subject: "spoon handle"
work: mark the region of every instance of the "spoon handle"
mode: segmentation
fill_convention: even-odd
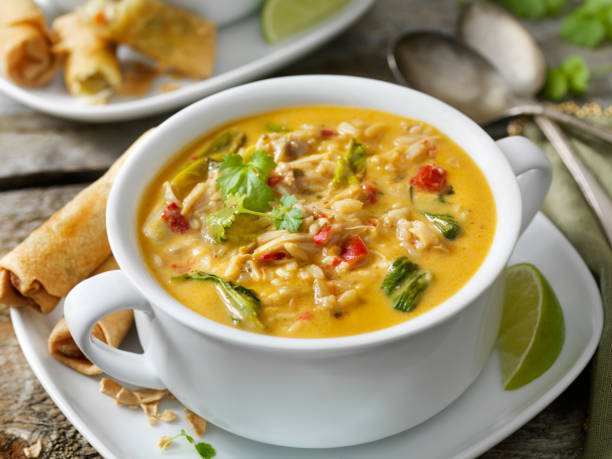
[[[557,109],[537,102],[517,105],[511,108],[506,114],[511,115],[530,114],[536,116],[541,115],[558,122],[573,127],[607,142],[612,143],[612,129],[599,124],[586,121]]]
[[[612,245],[612,200],[605,189],[603,188],[576,152],[570,141],[556,123],[543,116],[536,116],[535,121],[553,146],[572,175],[587,201],[597,216],[606,235],[610,245]]]

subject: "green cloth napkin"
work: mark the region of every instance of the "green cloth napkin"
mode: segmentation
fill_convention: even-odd
[[[592,364],[589,418],[584,458],[591,459],[612,458],[612,251],[594,213],[591,210],[570,174],[553,148],[534,124],[526,124],[523,134],[542,147],[553,166],[553,179],[551,188],[543,206],[543,211],[567,237],[578,251],[596,277],[601,290],[604,312],[604,323],[602,336]],[[573,143],[585,162],[597,177],[608,193],[612,196],[612,146],[601,143],[587,143],[572,137]],[[612,118],[598,117],[591,120],[612,126]]]

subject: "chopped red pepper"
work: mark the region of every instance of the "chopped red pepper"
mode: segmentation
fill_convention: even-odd
[[[281,251],[276,251],[278,252],[269,252],[260,256],[258,259],[260,261],[273,261],[280,260],[286,257],[286,253]]]
[[[283,180],[283,176],[281,175],[272,174],[268,177],[267,184],[272,187],[276,185],[282,181]]]
[[[191,266],[185,265],[183,265],[171,264],[171,267],[176,271],[181,274],[187,273],[187,272],[191,271]]]
[[[337,135],[337,133],[335,130],[327,129],[322,129],[321,131],[321,135],[323,138],[327,138],[332,137]]]
[[[439,192],[446,188],[447,182],[447,171],[441,167],[435,164],[426,164],[419,169],[415,176],[410,179],[410,184],[420,189],[432,192]]]
[[[368,255],[368,250],[366,245],[360,236],[353,236],[346,241],[341,251],[340,256],[343,260],[351,265],[356,264],[360,260]]]
[[[368,198],[368,202],[371,204],[376,204],[378,197],[378,189],[373,185],[369,183],[366,183],[362,185],[362,189],[366,192]]]
[[[103,9],[101,9],[95,14],[94,19],[94,20],[97,24],[101,25],[105,25],[107,22],[105,14]]]
[[[297,319],[300,320],[309,320],[313,318],[314,316],[312,312],[310,311],[306,311],[298,315]]]
[[[172,232],[177,233],[185,233],[190,229],[190,225],[187,219],[181,213],[179,206],[175,203],[171,203],[163,210],[161,214],[161,218],[167,225]]]
[[[338,257],[335,257],[332,261],[331,265],[334,267],[338,266],[342,261],[342,259]]]
[[[313,238],[314,242],[322,245],[328,243],[331,238],[331,231],[332,227],[331,225],[327,225],[323,227],[313,236]]]

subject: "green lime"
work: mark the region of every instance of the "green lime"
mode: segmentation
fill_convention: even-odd
[[[264,37],[268,42],[273,43],[283,40],[287,37],[307,28],[332,14],[347,4],[350,0],[266,0],[261,15],[261,26]]]
[[[523,263],[508,268],[506,275],[506,288],[502,321],[497,343],[501,352],[501,365],[504,390],[512,390],[522,387],[541,375],[555,362],[563,346],[565,335],[564,317],[558,299],[548,282],[534,265]]]

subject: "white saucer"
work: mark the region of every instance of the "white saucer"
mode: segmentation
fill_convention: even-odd
[[[498,356],[497,351],[492,355],[478,379],[463,395],[446,409],[426,422],[405,432],[383,440],[359,446],[324,450],[305,450],[276,447],[247,440],[211,426],[201,440],[210,443],[217,449],[217,459],[328,459],[467,458],[479,455],[515,431],[542,410],[578,376],[594,353],[602,331],[603,315],[599,291],[588,269],[575,250],[546,217],[539,213],[519,242],[510,263],[533,262],[546,276],[559,297],[566,321],[566,340],[559,358],[544,375],[521,389],[509,392],[502,390]],[[162,456],[156,445],[161,435],[173,435],[183,428],[189,429],[184,421],[150,427],[143,413],[116,406],[113,400],[98,393],[98,379],[81,375],[55,361],[47,352],[47,336],[63,312],[59,306],[50,316],[43,316],[30,309],[12,310],[11,317],[19,343],[31,367],[46,390],[65,415],[98,451],[108,459],[148,459]],[[182,439],[164,453],[163,457],[193,459],[198,457],[194,450]],[[174,400],[162,407],[174,409],[182,420],[182,409]]]
[[[66,91],[61,73],[47,86],[37,89],[22,88],[0,75],[0,90],[13,99],[42,112],[64,118],[82,121],[99,122],[133,119],[161,113],[184,106],[220,90],[243,83],[272,72],[294,61],[333,38],[352,24],[373,4],[374,0],[352,0],[352,2],[335,15],[322,23],[288,40],[273,45],[266,43],[261,34],[259,12],[231,25],[218,29],[217,59],[213,76],[205,80],[175,79],[169,76],[158,77],[149,93],[141,97],[114,97],[108,105],[94,106],[84,105]],[[179,89],[165,93],[160,90],[165,83],[180,85]],[[131,55],[125,49],[121,49],[120,58]],[[44,6],[46,0],[36,0]]]

